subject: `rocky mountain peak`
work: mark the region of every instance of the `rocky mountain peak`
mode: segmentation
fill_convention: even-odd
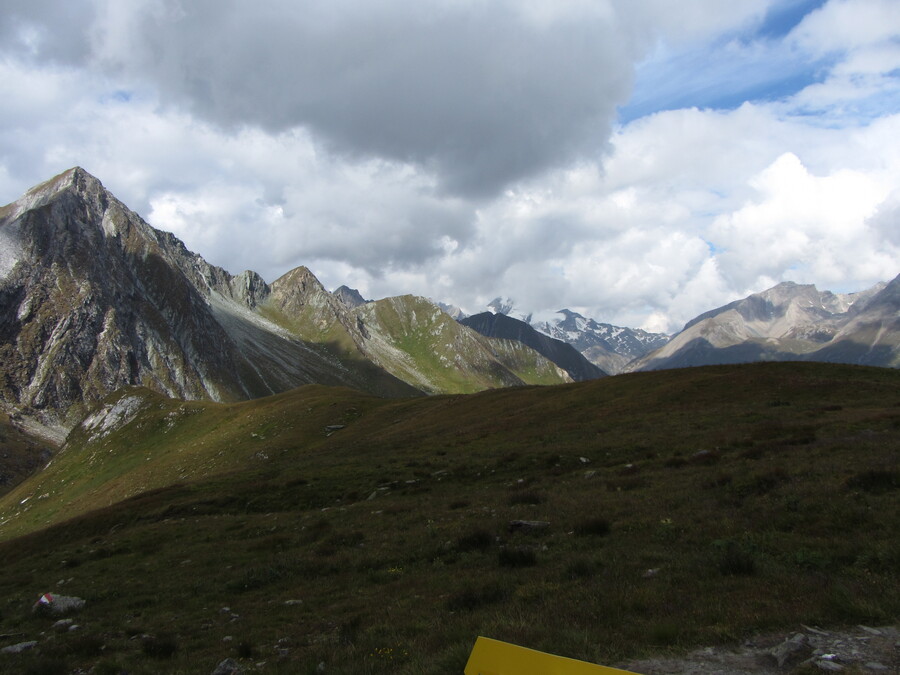
[[[345,305],[350,308],[361,306],[369,302],[369,301],[364,298],[357,289],[352,289],[344,285],[343,285],[333,291],[333,295]]]
[[[232,278],[230,282],[231,292],[233,298],[246,305],[252,309],[263,303],[270,293],[270,288],[259,274],[251,270],[247,270]]]
[[[288,312],[297,311],[304,306],[311,303],[321,304],[325,296],[331,298],[331,294],[327,291],[315,275],[306,266],[299,266],[286,273],[274,281],[271,285],[272,298],[281,309]]]
[[[74,167],[30,189],[19,199],[4,209],[9,209],[9,213],[0,212],[0,217],[13,219],[25,211],[39,208],[58,198],[62,193],[69,193],[96,206],[101,210],[105,210],[111,196],[106,190],[98,179],[80,167]]]

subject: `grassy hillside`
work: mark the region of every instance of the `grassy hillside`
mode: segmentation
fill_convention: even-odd
[[[10,491],[14,487],[31,474],[51,457],[52,447],[49,443],[24,433],[11,423],[7,415],[0,413],[0,495]]]
[[[64,672],[96,665],[95,673],[209,672],[225,657],[237,658],[251,672],[308,673],[324,662],[327,673],[460,673],[477,634],[589,661],[609,663],[641,653],[739,639],[751,632],[807,626],[893,622],[900,616],[900,371],[819,364],[774,363],[633,374],[566,386],[507,389],[467,395],[388,402],[346,390],[312,386],[271,398],[230,405],[171,402],[137,389],[122,393],[50,465],[0,502],[3,538],[52,522],[58,524],[0,543],[0,646],[35,639],[37,649],[19,656],[0,655],[3,672]],[[56,633],[29,606],[46,590],[86,598],[78,632]]]
[[[487,338],[461,325],[425,298],[407,295],[388,298],[357,307],[353,311],[358,320],[368,327],[367,352],[376,363],[405,381],[428,393],[472,393],[490,388],[514,386],[524,384],[561,384],[569,379],[565,372],[540,354],[519,342]]]

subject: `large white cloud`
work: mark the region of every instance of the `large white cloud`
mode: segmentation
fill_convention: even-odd
[[[480,0],[268,3],[156,0],[10,1],[0,17],[0,78],[8,89],[0,120],[0,202],[13,199],[29,186],[75,164],[83,165],[156,226],[173,231],[193,249],[233,272],[254,268],[270,280],[294,266],[305,263],[331,288],[346,282],[370,297],[415,292],[478,311],[496,295],[513,296],[525,311],[548,312],[567,306],[605,321],[671,330],[703,311],[787,278],[852,291],[900,272],[900,168],[896,20],[889,0],[832,0],[805,18],[783,41],[752,37],[772,2],[701,0],[674,5],[664,0],[517,3]],[[662,111],[616,126],[616,106],[627,102],[635,66],[643,56],[682,49],[690,63],[732,55],[736,61],[706,71],[698,88],[719,87],[751,60],[760,81],[783,60],[798,74],[814,64],[822,74],[799,91],[725,110],[688,108]],[[680,70],[668,80],[687,86]]]

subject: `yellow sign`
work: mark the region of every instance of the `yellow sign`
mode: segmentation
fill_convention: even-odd
[[[637,675],[628,671],[596,665],[564,657],[557,656],[483,637],[478,637],[465,669],[465,675]]]

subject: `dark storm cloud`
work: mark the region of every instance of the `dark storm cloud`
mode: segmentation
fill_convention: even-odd
[[[68,3],[60,3],[55,0],[4,0],[0,18],[0,52],[11,53],[21,59],[49,60],[59,63],[79,63],[88,58],[91,50],[88,29],[95,17],[94,6],[89,2],[75,0]]]
[[[238,0],[194,0],[187,2],[106,3],[94,13],[89,4],[54,5],[72,16],[54,18],[54,12],[33,10],[32,16],[44,16],[43,32],[70,36],[67,49],[46,55],[82,57],[85,33],[94,45],[91,58],[112,73],[152,83],[162,100],[224,127],[258,126],[272,132],[303,125],[335,152],[409,162],[434,172],[442,189],[469,195],[489,195],[507,183],[583,155],[597,155],[603,148],[617,104],[628,95],[634,53],[613,10],[541,8],[537,2],[526,12],[513,2],[355,2],[339,0],[243,2]]]

